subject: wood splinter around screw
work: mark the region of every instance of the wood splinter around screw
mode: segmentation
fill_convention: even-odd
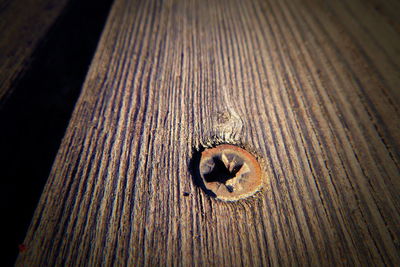
[[[199,167],[200,175],[206,188],[215,194],[216,198],[227,201],[233,201],[245,198],[250,196],[257,192],[262,187],[261,168],[255,157],[244,149],[233,145],[224,144],[213,148],[207,149],[201,153],[201,157]]]

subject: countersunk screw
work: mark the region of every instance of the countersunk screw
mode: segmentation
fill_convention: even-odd
[[[233,201],[248,197],[257,192],[262,187],[261,168],[255,157],[245,150],[237,146],[226,144],[215,146],[215,148],[206,149],[202,152],[199,167],[200,175],[206,188],[215,194],[216,198],[227,201]]]

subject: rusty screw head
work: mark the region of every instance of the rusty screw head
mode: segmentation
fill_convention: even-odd
[[[206,188],[215,194],[216,198],[227,201],[235,201],[252,195],[258,191],[262,185],[261,168],[255,157],[244,149],[233,145],[224,144],[213,148],[207,149],[201,153],[201,157],[199,167],[200,175]]]

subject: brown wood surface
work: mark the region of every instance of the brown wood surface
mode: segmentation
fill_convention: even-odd
[[[399,137],[400,65],[399,1],[315,1],[311,0],[231,1],[136,1],[116,0],[114,4],[86,81],[24,243],[27,249],[19,255],[17,266],[99,265],[162,266],[283,266],[400,265],[400,212]],[[190,168],[194,149],[213,142],[242,143],[262,156],[267,180],[264,189],[251,199],[229,203],[210,198],[194,183]]]
[[[24,69],[29,63],[32,53],[61,12],[65,6],[68,0],[0,0],[0,101],[12,92],[13,88],[13,84]]]

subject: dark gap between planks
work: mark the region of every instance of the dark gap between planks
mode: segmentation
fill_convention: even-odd
[[[19,249],[26,249],[22,243],[51,168],[54,159],[67,126],[76,101],[78,97],[113,0],[87,1],[71,0],[63,12],[51,28],[45,38],[35,51],[30,65],[16,83],[14,93],[0,104],[0,154],[2,158],[1,171],[1,192],[3,216],[6,226],[2,237],[6,265],[13,265]]]

